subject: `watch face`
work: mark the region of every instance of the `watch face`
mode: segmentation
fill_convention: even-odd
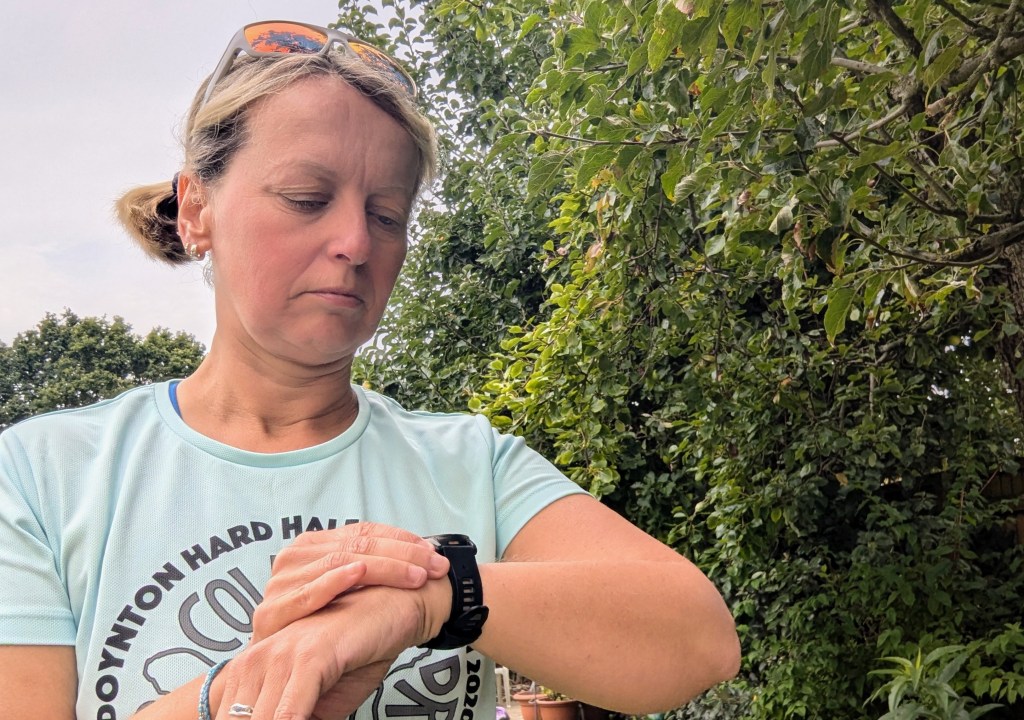
[[[450,547],[455,548],[471,548],[476,549],[475,545],[466,535],[458,534],[443,534],[441,535],[429,536],[427,539],[431,541],[438,549],[442,549]]]

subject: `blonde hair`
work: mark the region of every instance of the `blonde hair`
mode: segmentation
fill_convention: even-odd
[[[185,170],[206,186],[212,186],[221,177],[234,155],[246,143],[249,115],[257,101],[280,92],[295,82],[306,78],[328,76],[338,77],[365,96],[402,126],[412,138],[418,151],[417,193],[430,183],[436,171],[436,142],[433,128],[416,107],[413,100],[402,86],[360,59],[340,52],[324,55],[299,54],[269,57],[240,56],[228,74],[220,80],[208,103],[201,105],[209,78],[198,90],[187,117],[183,138]],[[156,258],[172,264],[190,261],[177,230],[177,194],[171,180],[138,187],[125,193],[116,203],[117,216],[122,224],[145,251]]]

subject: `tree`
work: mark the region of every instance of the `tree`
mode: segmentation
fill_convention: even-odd
[[[140,339],[121,318],[81,318],[66,309],[61,315],[47,314],[34,329],[19,334],[9,346],[0,343],[0,430],[26,417],[44,412],[82,406],[112,397],[132,387],[190,374],[198,365],[204,354],[204,347],[188,334],[156,329]]]
[[[722,588],[737,614],[746,655],[742,677],[680,712],[685,717],[878,717],[883,708],[868,704],[880,658],[948,644],[995,643],[1017,619],[1024,586],[1024,555],[1002,525],[1011,508],[984,498],[993,476],[1020,473],[1022,280],[1021,64],[1024,24],[1020,3],[751,0],[491,2],[436,0],[410,8],[395,2],[393,28],[414,40],[405,58],[418,69],[446,138],[448,176],[422,228],[388,338],[362,365],[366,377],[409,404],[471,408],[527,438],[602,500],[694,558]],[[1024,680],[1008,654],[996,655],[953,682],[980,702],[1009,703],[990,718],[1019,715]],[[342,23],[354,23],[354,8],[345,6]],[[528,290],[517,304],[517,280]]]

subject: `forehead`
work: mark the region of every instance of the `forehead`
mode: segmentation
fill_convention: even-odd
[[[248,136],[246,145],[268,165],[314,162],[349,173],[356,170],[373,174],[374,180],[388,185],[406,187],[412,195],[419,170],[420,155],[413,137],[392,117],[366,97],[337,77],[315,77],[297,81],[279,93],[267,96],[254,106],[248,120]]]

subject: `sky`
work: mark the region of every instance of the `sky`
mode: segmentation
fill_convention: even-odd
[[[177,132],[197,86],[214,68],[232,36],[242,25],[257,20],[291,19],[325,25],[338,18],[338,0],[92,0],[87,3],[5,2],[6,49],[0,76],[0,340],[9,345],[18,333],[33,328],[47,312],[60,313],[66,307],[81,316],[121,316],[142,336],[156,326],[191,333],[208,347],[214,331],[213,298],[198,264],[175,268],[150,259],[138,249],[114,220],[113,204],[123,191],[135,186],[170,179],[182,164]]]

